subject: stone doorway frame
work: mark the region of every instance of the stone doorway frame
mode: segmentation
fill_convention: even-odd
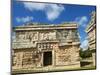
[[[52,51],[48,51],[44,51],[43,54],[42,58],[43,57],[42,63],[43,61],[43,66],[48,66],[50,65],[44,65],[44,58],[45,60],[44,55],[46,52],[48,53],[49,52],[51,53],[51,62],[50,66],[52,66],[53,64],[53,55]]]

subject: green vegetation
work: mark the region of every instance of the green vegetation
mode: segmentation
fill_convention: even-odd
[[[81,49],[80,50],[80,56],[81,58],[85,58],[92,57],[92,52],[93,51],[89,50],[89,47],[88,49],[84,51]]]

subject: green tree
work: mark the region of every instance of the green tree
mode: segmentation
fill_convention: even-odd
[[[80,50],[80,57],[83,58],[87,58],[92,56],[92,52],[93,51],[89,50],[89,47],[87,50],[83,51],[82,47]]]

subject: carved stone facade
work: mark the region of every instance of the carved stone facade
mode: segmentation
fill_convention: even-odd
[[[87,28],[86,31],[88,35],[89,47],[92,52],[93,64],[93,66],[95,66],[95,62],[96,58],[95,59],[96,54],[95,56],[96,48],[96,12],[94,10],[91,14],[91,19]]]
[[[41,67],[52,66],[54,67],[59,66],[72,66],[72,65],[76,67],[80,67],[80,63],[79,54],[80,44],[78,36],[77,25],[76,23],[64,23],[66,24],[56,25],[30,25],[15,27],[14,30],[16,38],[14,39],[12,43],[13,57],[13,63],[12,69],[29,69]]]

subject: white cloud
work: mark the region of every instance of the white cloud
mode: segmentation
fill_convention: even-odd
[[[88,40],[86,38],[81,44],[81,46],[80,47],[84,49],[82,50],[87,50],[89,46]]]
[[[53,4],[39,3],[25,2],[23,3],[25,8],[31,11],[37,10],[40,11],[44,11],[44,12],[46,15],[46,17],[49,18],[47,19],[51,21],[57,19],[58,17],[64,9],[65,8],[61,5]]]
[[[47,9],[49,10],[46,11],[47,18],[50,20],[55,20],[57,17],[58,19],[58,17],[64,9],[64,7],[60,5],[59,7],[57,4],[52,4],[48,7],[51,7]]]
[[[28,16],[24,17],[16,17],[16,21],[19,22],[24,22],[22,23],[28,22],[33,20],[33,17],[31,16]]]
[[[87,16],[81,16],[83,17],[78,17],[75,19],[75,23],[76,21],[79,25],[80,26],[86,27],[88,20]]]
[[[31,11],[36,10],[44,10],[44,9],[46,5],[47,4],[41,3],[36,3],[28,2],[24,2],[24,7]]]

